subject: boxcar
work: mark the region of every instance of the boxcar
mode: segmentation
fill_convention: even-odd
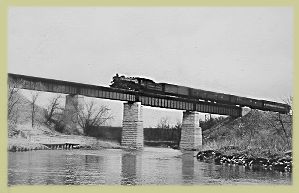
[[[251,104],[252,108],[261,109],[263,108],[263,102],[261,100],[253,99],[252,98],[252,103]]]
[[[184,96],[189,96],[189,90],[190,88],[184,86],[180,86],[171,84],[164,83],[160,83],[160,84],[163,88],[163,90],[165,93]]]
[[[220,102],[229,103],[230,101],[230,96],[226,94],[220,93],[218,93],[218,101]]]
[[[230,99],[229,99],[231,104],[236,104],[237,100],[237,96],[233,95],[229,95]]]
[[[206,91],[200,89],[196,89],[190,88],[190,96],[193,98],[205,100],[207,99],[207,95]]]
[[[237,97],[236,100],[236,104],[243,106],[249,106],[250,107],[252,103],[251,100],[251,99],[244,97]]]
[[[290,111],[290,107],[288,105],[274,102],[268,101],[263,100],[262,103],[263,101],[263,106],[264,110],[275,111],[283,113],[288,113]]]
[[[206,96],[207,99],[211,101],[217,101],[218,97],[218,93],[213,92],[209,91],[206,91],[207,95]]]
[[[178,86],[176,85],[169,84],[165,83],[161,83],[162,87],[163,87],[163,91],[166,93],[171,94],[177,94],[178,92]]]
[[[135,78],[138,80],[138,84],[142,87],[146,89],[151,90],[162,92],[163,91],[162,86],[161,84],[156,83],[153,81],[149,79],[141,78]]]
[[[230,103],[231,95],[229,95],[221,93],[217,93],[209,91],[205,91],[200,89],[196,89],[190,88],[190,96],[193,98],[205,100],[215,101],[217,102]]]
[[[180,95],[187,96],[189,96],[189,88],[184,86],[178,86],[178,91],[176,92]]]

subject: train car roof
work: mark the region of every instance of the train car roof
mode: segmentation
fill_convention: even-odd
[[[147,78],[137,77],[133,77],[139,80],[144,80],[154,82],[153,80]]]

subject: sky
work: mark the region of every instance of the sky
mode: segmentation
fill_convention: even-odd
[[[10,7],[8,18],[8,72],[13,73],[106,86],[110,84],[112,77],[116,74],[149,78],[157,82],[164,82],[201,89],[281,102],[285,98],[292,96],[293,68],[293,11],[291,7],[75,7]],[[144,126],[155,126],[161,118],[167,117],[172,125],[182,120],[182,111],[144,107]],[[120,127],[122,118],[122,101],[97,100],[110,107],[115,118],[112,125]],[[42,105],[48,100],[49,94],[43,94],[39,101]]]

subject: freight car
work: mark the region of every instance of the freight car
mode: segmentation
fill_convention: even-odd
[[[278,103],[270,101],[262,100],[263,106],[263,110],[269,111],[273,111],[282,113],[286,114],[290,112],[290,106],[286,104]]]
[[[268,101],[264,100],[260,100],[243,97],[232,95],[208,91],[181,86],[165,83],[156,83],[149,79],[137,77],[130,77],[120,76],[117,74],[113,78],[112,84],[109,86],[113,87],[132,90],[155,93],[168,95],[189,98],[198,100],[202,100],[215,103],[220,103],[234,105],[238,105],[242,107],[245,106],[255,109],[278,112],[286,114],[290,112],[290,106],[285,104]]]

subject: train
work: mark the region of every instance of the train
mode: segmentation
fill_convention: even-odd
[[[241,107],[248,107],[252,109],[257,109],[267,111],[271,111],[278,112],[284,114],[288,114],[290,111],[290,106],[286,104],[269,101],[265,100],[261,100],[244,97],[227,94],[209,91],[182,86],[172,84],[164,83],[157,83],[150,79],[138,77],[133,77],[119,76],[117,73],[113,78],[110,87],[131,90],[145,92],[149,92],[159,94],[175,96],[204,101],[215,103],[227,104],[232,105],[237,105]]]

